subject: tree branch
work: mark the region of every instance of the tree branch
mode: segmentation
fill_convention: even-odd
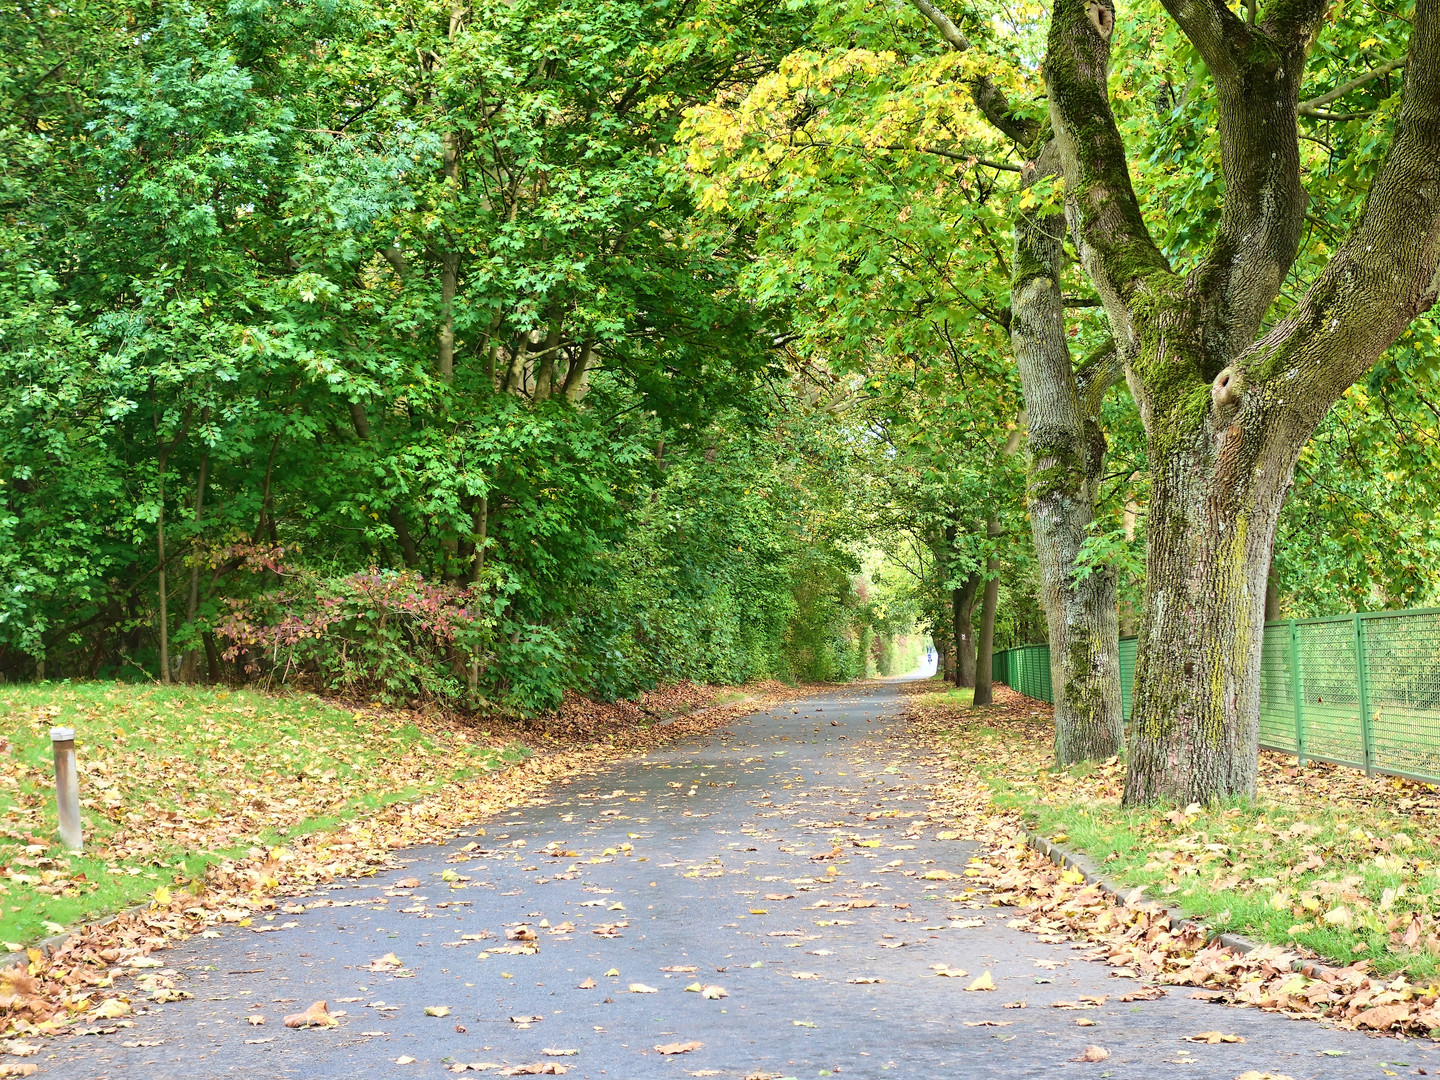
[[[1118,336],[1131,339],[1129,305],[1146,276],[1170,273],[1169,264],[1148,233],[1130,180],[1126,152],[1109,103],[1107,81],[1114,13],[1107,0],[1057,0],[1052,14],[1044,72],[1056,142],[1064,172],[1068,210],[1082,264],[1105,305]],[[1122,352],[1130,344],[1122,339]]]
[[[1402,58],[1385,63],[1365,74],[1349,81],[1320,96],[1300,103],[1298,110],[1305,115],[1314,115],[1313,111],[1336,100],[1350,92],[1404,66],[1407,58]]]
[[[1363,215],[1296,309],[1241,358],[1250,382],[1267,381],[1311,424],[1389,347],[1418,315],[1432,307],[1440,293],[1440,0],[1418,0],[1399,114],[1389,152],[1373,182]]]
[[[993,126],[1022,146],[1029,147],[1037,140],[1041,125],[1032,118],[1015,114],[1002,90],[995,85],[988,75],[983,75],[970,81],[972,98],[977,107]],[[914,5],[938,30],[947,43],[958,52],[966,52],[972,48],[972,44],[951,19],[927,0],[910,0]]]

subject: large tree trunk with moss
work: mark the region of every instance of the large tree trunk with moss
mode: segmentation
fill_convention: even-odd
[[[1027,409],[1030,468],[1027,497],[1049,635],[1057,765],[1108,757],[1123,748],[1124,735],[1119,668],[1115,574],[1106,566],[1083,573],[1077,563],[1093,517],[1107,444],[1094,418],[1114,359],[1106,351],[1091,359],[1076,378],[1066,337],[1059,275],[1063,260],[1063,219],[1059,214],[1025,215],[1016,222],[1010,334]],[[1022,178],[1029,184],[1057,169],[1053,143],[1048,143]]]
[[[1064,261],[1062,217],[1053,213],[1021,214],[1015,225],[1016,253],[1009,328],[1028,415],[1031,474],[1028,497],[1051,649],[1057,764],[1111,756],[1123,747],[1124,734],[1119,675],[1115,577],[1111,571],[1077,573],[1077,558],[1093,517],[1106,444],[1097,422],[1099,404],[1118,364],[1112,350],[1075,371],[1068,346],[1059,274]],[[1004,90],[986,74],[967,77],[973,103],[986,120],[1034,159],[1021,170],[1025,185],[1061,171],[1059,153],[1043,126],[1028,110],[1012,110]],[[967,53],[973,45],[957,25],[929,0],[911,0],[953,49]]]
[[[1264,632],[1266,585],[1276,521],[1304,435],[1266,422],[1267,406],[1256,394],[1236,416],[1221,418],[1219,430],[1175,444],[1159,436],[1150,438],[1152,481],[1144,620],[1139,637],[1126,802],[1141,803],[1163,800],[1184,804],[1255,792],[1258,761],[1260,664]]]
[[[1321,416],[1440,293],[1440,0],[1417,2],[1400,106],[1389,151],[1371,183],[1365,210],[1291,313],[1261,335],[1263,321],[1297,255],[1307,202],[1300,177],[1296,122],[1306,55],[1323,22],[1326,0],[1275,3],[1251,23],[1217,0],[1165,0],[1167,9],[1193,43],[1213,80],[1225,187],[1222,215],[1212,248],[1187,275],[1175,272],[1150,236],[1129,178],[1126,152],[1108,100],[1109,45],[1115,17],[1109,0],[1056,0],[1044,68],[1049,106],[1065,175],[1067,208],[1083,266],[1103,300],[1147,434],[1152,479],[1146,600],[1140,634],[1127,803],[1204,801],[1254,795],[1257,768],[1258,692],[1265,584],[1276,520],[1297,456]]]

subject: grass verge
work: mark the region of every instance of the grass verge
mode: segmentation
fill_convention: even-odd
[[[1181,809],[1133,809],[1120,806],[1125,764],[1117,759],[1056,771],[1051,764],[1052,729],[1049,707],[998,687],[995,706],[975,708],[953,700],[962,694],[935,683],[917,685],[912,714],[955,762],[985,779],[994,809],[1015,815],[1055,843],[1090,856],[1110,880],[1124,888],[1144,887],[1148,896],[1178,906],[1216,930],[1228,930],[1285,948],[1303,947],[1340,966],[1369,959],[1369,970],[1380,976],[1402,974],[1419,985],[1440,982],[1440,793],[1432,786],[1315,762],[1300,767],[1294,759],[1262,752],[1258,793],[1254,802]]]
[[[0,936],[11,948],[133,904],[160,890],[201,878],[211,862],[335,825],[452,782],[481,774],[525,753],[517,744],[492,745],[489,732],[457,730],[418,715],[348,710],[306,694],[273,695],[208,687],[63,682],[0,687]],[[85,853],[68,853],[58,846],[49,730],[53,725],[76,728]]]

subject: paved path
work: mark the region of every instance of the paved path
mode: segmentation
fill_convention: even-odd
[[[960,882],[923,880],[930,869],[963,870],[969,849],[924,827],[921,771],[903,761],[896,689],[880,685],[754,715],[710,739],[648,756],[553,791],[550,801],[464,831],[449,847],[408,851],[405,868],[310,898],[332,905],[276,916],[292,928],[259,935],[235,926],[163,953],[195,1000],[154,1008],[121,1034],[56,1042],[38,1060],[44,1077],[439,1078],[457,1062],[508,1066],[554,1062],[575,1078],[744,1077],[940,1078],[1065,1076],[1231,1080],[1250,1068],[1305,1079],[1440,1073],[1440,1053],[1428,1044],[1376,1039],[1247,1010],[1204,1004],[1179,987],[1155,1002],[1122,1003],[1118,998],[1139,986],[1070,947],[1007,928],[1008,912],[961,899]],[[345,1014],[333,1030],[286,1030],[280,1018],[320,998]],[[501,954],[519,923],[535,930],[538,954]],[[1180,1037],[1214,1029],[1246,1036],[1245,1044],[1195,1045]],[[1103,994],[1101,1006],[1076,1012],[1048,1006]],[[696,982],[721,986],[729,996],[712,1000],[684,988]],[[1072,1062],[1092,1043],[1110,1051],[1100,1064]],[[988,971],[998,990],[966,992],[970,981]],[[694,1041],[702,1047],[666,1057],[655,1046]],[[392,953],[404,966],[398,974],[372,962]],[[936,976],[941,966],[970,972],[965,978]],[[545,1057],[546,1048],[579,1051],[572,1056]],[[431,1006],[449,1006],[448,1017],[426,1016]]]

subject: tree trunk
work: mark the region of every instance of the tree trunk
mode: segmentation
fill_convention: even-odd
[[[1092,377],[1081,391],[1072,364],[1066,337],[1059,275],[1063,257],[1063,216],[1050,213],[1017,217],[1010,334],[1027,410],[1030,468],[1027,495],[1051,651],[1056,764],[1111,757],[1123,748],[1124,732],[1120,684],[1115,571],[1099,566],[1084,576],[1077,573],[1077,560],[1091,523],[1104,461],[1105,439],[1094,419],[1105,382],[1106,357],[1091,358]],[[1024,182],[1031,183],[1057,169],[1053,141],[1026,170]]]
[[[487,539],[488,517],[488,497],[481,496],[473,515],[474,527],[474,552],[468,580],[472,583],[478,580],[483,569]]]
[[[1266,622],[1278,621],[1281,617],[1280,605],[1282,600],[1274,559],[1273,547],[1272,549],[1269,569],[1267,574],[1264,609],[1264,618]]]
[[[993,646],[995,617],[998,603],[999,577],[999,556],[992,553],[987,561],[987,577],[983,594],[980,633],[975,675],[973,705],[988,705],[993,703]],[[987,525],[987,535],[992,538],[998,537],[1002,531],[998,521],[992,519]]]
[[[1138,647],[1131,734],[1132,742],[1124,799],[1130,805],[1164,801],[1181,805],[1255,794],[1258,765],[1260,669],[1267,576],[1278,515],[1304,436],[1289,430],[1290,424],[1264,425],[1258,402],[1243,416],[1191,437],[1177,447],[1152,434],[1148,448],[1152,469],[1145,607]]]
[[[595,341],[593,337],[585,340],[576,359],[570,365],[563,384],[564,397],[573,405],[577,405],[584,397],[588,391],[588,381],[589,371],[594,355]]]
[[[218,683],[221,678],[221,661],[220,652],[213,632],[207,631],[202,635],[207,664],[207,676],[210,683]]]
[[[208,469],[208,448],[200,457],[193,510],[193,525],[198,536]],[[192,559],[187,599],[186,618],[187,626],[194,623],[198,612],[200,564],[198,560]],[[193,647],[186,652],[181,665],[180,678],[182,682],[194,682],[197,663],[197,648]],[[208,423],[209,413],[208,407],[202,414],[202,424]]]
[[[441,269],[441,320],[438,336],[438,375],[443,381],[450,382],[453,376],[454,342],[454,299],[457,292],[459,257],[457,252],[445,252],[440,255]],[[450,139],[447,138],[447,172],[450,171]]]
[[[157,519],[157,545],[158,563],[157,568],[158,590],[158,624],[160,681],[164,684],[170,683],[168,639],[168,624],[166,554],[164,530],[164,482],[163,478],[164,460],[162,455],[160,466],[161,473],[159,483],[159,509]]]
[[[975,638],[973,624],[973,610],[976,595],[980,588],[981,576],[978,571],[968,577],[962,587],[952,590],[953,629],[956,654],[954,680],[956,687],[974,687],[976,683],[976,663]]]

